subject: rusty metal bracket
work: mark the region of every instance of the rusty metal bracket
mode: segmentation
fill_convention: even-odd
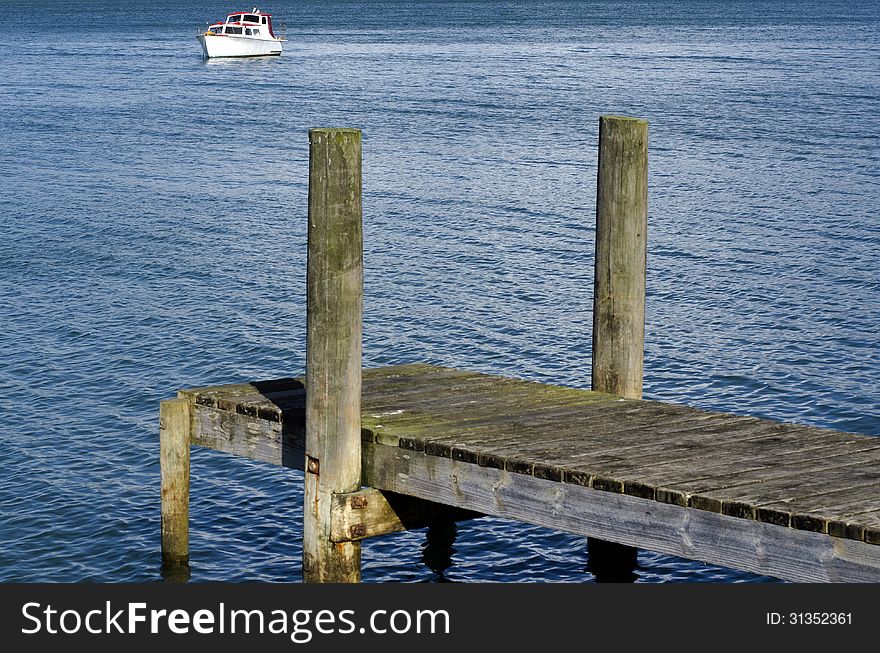
[[[477,517],[481,515],[409,496],[386,492],[373,488],[363,488],[354,492],[333,494],[331,500],[330,540],[334,542],[356,541],[369,537],[423,527],[438,519],[455,521]]]

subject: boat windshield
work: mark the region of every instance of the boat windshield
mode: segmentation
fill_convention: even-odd
[[[256,15],[238,14],[234,14],[227,17],[227,23],[246,22],[255,23],[260,24],[260,16]]]

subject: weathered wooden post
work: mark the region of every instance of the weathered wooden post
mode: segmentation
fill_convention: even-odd
[[[362,254],[361,131],[353,129],[313,129],[309,131],[310,149],[308,215],[306,407],[306,458],[303,545],[303,577],[305,582],[360,582],[360,541],[331,542],[331,511],[333,495],[359,490],[361,477],[361,377],[363,269]]]
[[[600,121],[596,223],[595,269],[592,354],[592,390],[637,399],[642,397],[645,308],[647,223],[647,160],[648,124],[645,120],[614,116],[601,116]]]
[[[648,124],[646,120],[617,116],[601,116],[599,127],[599,140],[592,351],[592,390],[637,400],[642,398],[646,279],[647,227],[647,188]],[[623,545],[590,539],[588,543],[589,566],[598,579],[632,579],[636,560],[636,549]]]
[[[189,551],[189,505],[191,406],[187,400],[181,399],[164,400],[160,404],[160,457],[161,479],[161,544],[163,567],[179,567],[188,565]]]

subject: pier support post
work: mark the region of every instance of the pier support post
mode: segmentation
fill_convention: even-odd
[[[310,149],[308,212],[306,409],[306,444],[303,547],[303,578],[305,582],[360,582],[360,541],[336,542],[331,541],[331,511],[333,494],[359,490],[361,477],[361,379],[363,270],[362,254],[361,131],[352,129],[313,129],[309,131]]]
[[[596,224],[595,269],[592,350],[592,390],[637,399],[642,397],[645,308],[647,221],[647,162],[648,124],[646,120],[604,115],[600,118]]]
[[[163,569],[170,570],[188,566],[189,554],[189,508],[191,405],[186,399],[163,400],[160,404],[160,457],[161,479],[161,545]],[[170,577],[179,578],[180,574],[170,573]]]
[[[642,398],[646,280],[647,216],[648,124],[646,120],[617,116],[601,116],[599,127],[599,140],[592,351],[592,390],[631,399]],[[630,580],[635,578],[636,550],[626,545],[590,539],[588,543],[589,568],[599,580]]]

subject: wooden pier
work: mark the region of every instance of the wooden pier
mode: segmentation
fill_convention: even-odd
[[[518,520],[629,547],[637,547],[795,581],[880,581],[880,438],[783,423],[641,399],[647,156],[647,125],[642,121],[605,117],[601,123],[593,353],[593,390],[576,389],[424,364],[361,370],[360,335],[361,307],[360,134],[352,130],[313,130],[310,174],[308,377],[186,389],[161,405],[162,531],[163,558],[168,565],[185,565],[188,557],[189,445],[199,446],[305,471],[304,579],[311,581],[359,581],[360,539],[422,526],[432,519],[464,519],[486,514]]]

